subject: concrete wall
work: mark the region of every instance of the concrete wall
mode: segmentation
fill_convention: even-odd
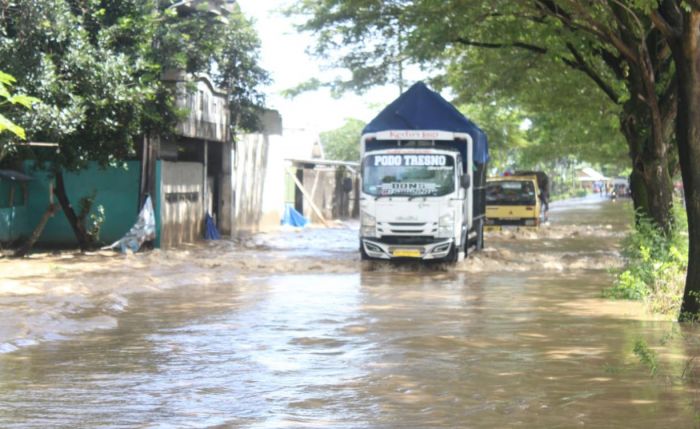
[[[232,218],[233,234],[272,230],[279,227],[284,208],[285,188],[285,157],[288,150],[287,142],[281,137],[282,127],[282,119],[277,111],[265,111],[261,117],[262,131],[258,133],[239,136],[235,144],[234,156],[235,172],[233,178],[233,185],[235,200],[234,209]]]
[[[284,157],[284,152],[282,149],[286,143],[281,135],[272,135],[267,138],[269,146],[267,168],[265,178],[265,188],[263,196],[262,215],[260,223],[260,229],[265,230],[269,230],[279,228],[282,216],[284,212],[286,191],[285,187],[286,183],[286,173],[287,166]]]
[[[181,243],[192,242],[203,238],[204,206],[203,202],[204,174],[204,168],[201,163],[189,162],[176,162],[160,161],[160,187],[159,198],[160,204],[157,214],[160,218],[160,233],[158,241],[162,248],[174,247]]]
[[[235,184],[235,199],[233,223],[235,233],[259,231],[263,216],[263,194],[265,190],[265,178],[267,174],[267,161],[269,150],[269,138],[262,134],[248,134],[240,137],[236,144],[235,155],[236,159]]]
[[[219,185],[219,211],[217,221],[218,230],[223,235],[231,235],[233,231],[233,217],[235,200],[234,191],[234,169],[233,164],[235,157],[232,143],[222,143],[222,154],[220,162],[221,168],[221,172],[217,178]]]

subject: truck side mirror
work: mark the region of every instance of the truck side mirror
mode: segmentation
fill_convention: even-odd
[[[460,177],[460,184],[463,188],[467,189],[470,187],[471,183],[470,176],[467,174],[465,174]]]
[[[351,178],[347,177],[346,177],[344,178],[343,179],[342,185],[344,193],[350,193],[353,189],[353,182]]]

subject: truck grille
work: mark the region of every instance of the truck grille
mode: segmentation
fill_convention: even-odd
[[[437,224],[435,223],[431,224],[423,222],[378,222],[378,231],[383,234],[390,234],[421,235],[434,235],[437,231]]]
[[[443,241],[446,239],[437,239],[432,236],[421,236],[417,237],[407,236],[398,236],[388,235],[382,237],[380,241],[387,244],[392,245],[424,245]]]

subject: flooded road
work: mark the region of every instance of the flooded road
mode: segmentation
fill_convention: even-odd
[[[239,243],[225,242],[180,251],[119,258],[96,255],[64,260],[29,261],[6,278],[5,286],[24,286],[24,293],[0,295],[0,313],[14,328],[3,328],[5,353],[0,355],[0,428],[95,427],[345,428],[648,427],[697,427],[700,402],[693,358],[699,352],[697,331],[649,316],[638,303],[602,300],[600,291],[611,284],[610,268],[620,267],[619,244],[629,221],[628,205],[590,201],[561,205],[550,212],[552,224],[538,233],[506,231],[487,235],[487,250],[453,268],[379,265],[363,271],[358,259],[355,229],[317,230],[261,236]],[[646,364],[633,351],[638,344],[649,345]],[[53,295],[39,299],[30,291],[47,286]],[[649,361],[657,366],[652,376]]]

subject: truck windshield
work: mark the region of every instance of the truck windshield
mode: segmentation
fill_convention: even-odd
[[[486,198],[487,205],[536,205],[536,198],[534,184],[532,181],[521,180],[523,181],[499,181],[487,183]]]
[[[442,196],[454,192],[456,179],[454,166],[455,162],[453,156],[442,154],[377,154],[367,156],[364,161],[363,178],[363,193],[375,196],[408,196],[412,197],[433,196]]]

